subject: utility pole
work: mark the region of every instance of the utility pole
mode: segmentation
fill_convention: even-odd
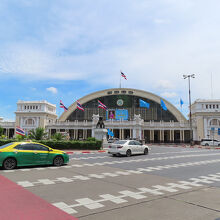
[[[192,74],[188,75],[183,75],[184,80],[185,79],[188,78],[188,82],[189,94],[189,114],[190,130],[190,145],[192,145],[193,138],[192,125],[192,121],[191,106],[191,97],[190,82],[190,78],[195,78],[195,74]]]

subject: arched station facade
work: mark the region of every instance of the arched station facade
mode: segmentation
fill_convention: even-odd
[[[114,134],[114,138],[124,139],[128,138],[143,139],[147,142],[161,143],[172,143],[189,142],[190,136],[190,129],[188,121],[186,119],[178,109],[166,100],[154,94],[142,90],[123,88],[117,88],[113,89],[109,89],[95,92],[85,96],[78,100],[83,107],[84,111],[78,109],[76,101],[68,107],[68,111],[64,112],[56,122],[46,126],[51,135],[56,132],[68,132],[71,139],[85,139],[93,136],[94,132],[99,116],[103,117],[106,128],[110,129]],[[150,104],[150,108],[140,107],[140,99]],[[107,111],[98,107],[98,100],[108,107]],[[168,110],[164,110],[161,106],[161,99],[163,100]]]

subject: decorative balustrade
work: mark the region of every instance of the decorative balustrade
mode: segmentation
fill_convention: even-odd
[[[158,122],[151,121],[149,122],[145,122],[142,120],[137,121],[137,120],[126,121],[124,120],[114,121],[116,120],[108,120],[104,122],[106,127],[111,126],[119,127],[117,126],[125,127],[132,126],[130,127],[137,125],[142,127],[143,128],[185,128],[189,129],[190,128],[189,123],[179,122],[172,122],[174,121],[166,122],[162,121]],[[49,128],[56,127],[64,127],[62,128],[69,127],[79,127],[88,126],[93,127],[97,124],[93,121],[80,121],[76,120],[74,121],[61,121],[51,122],[47,124],[47,127],[51,127]]]
[[[0,126],[4,128],[15,128],[15,122],[0,122]]]

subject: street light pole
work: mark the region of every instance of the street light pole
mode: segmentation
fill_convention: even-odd
[[[190,74],[192,75],[183,75],[184,80],[185,79],[188,78],[188,82],[189,94],[189,112],[190,110],[189,114],[190,128],[190,145],[192,145],[193,136],[192,135],[192,121],[191,106],[191,97],[190,82],[190,78],[195,78],[195,74]]]

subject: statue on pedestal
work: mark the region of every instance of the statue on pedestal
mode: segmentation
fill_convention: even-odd
[[[96,128],[105,128],[104,122],[103,121],[103,117],[99,117],[99,120],[96,126]]]

